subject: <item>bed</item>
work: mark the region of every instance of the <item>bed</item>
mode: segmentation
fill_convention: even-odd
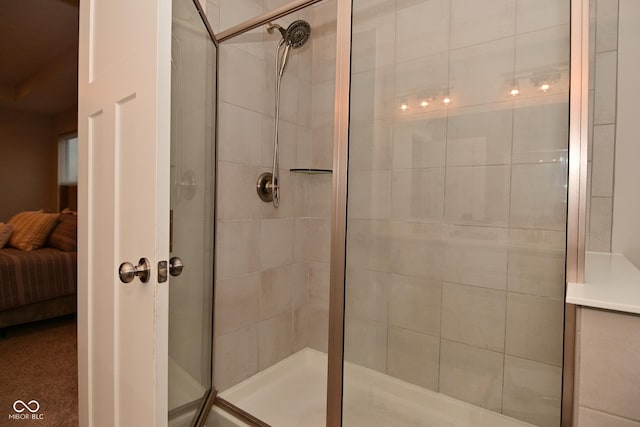
[[[68,215],[60,215],[61,219],[44,247],[27,251],[10,247],[0,248],[0,328],[75,313],[76,309],[77,263],[77,255],[75,246],[76,218]],[[61,244],[60,238],[65,239]]]
[[[74,313],[76,308],[77,258],[76,252],[66,252],[51,248],[43,248],[27,252],[11,248],[0,249],[0,328],[33,321]]]

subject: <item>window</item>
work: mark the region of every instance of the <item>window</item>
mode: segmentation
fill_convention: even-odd
[[[78,170],[78,143],[77,134],[62,137],[59,143],[58,172],[59,210],[67,209],[77,210],[77,192]]]
[[[59,145],[59,174],[58,178],[60,186],[67,185],[77,185],[78,167],[78,142],[77,135],[75,134],[61,138]]]

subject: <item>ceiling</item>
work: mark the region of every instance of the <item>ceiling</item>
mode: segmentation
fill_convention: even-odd
[[[51,115],[56,115],[77,106],[77,63],[78,41],[78,0],[0,0],[0,56],[2,63],[0,70],[0,107]]]

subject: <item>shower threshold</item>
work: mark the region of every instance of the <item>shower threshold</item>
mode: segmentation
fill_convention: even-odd
[[[389,427],[421,426],[518,427],[531,425],[412,384],[364,367],[346,361],[345,370],[343,426]],[[327,372],[327,354],[306,348],[221,393],[221,397],[275,427],[322,427],[326,425],[325,411]],[[207,426],[245,426],[243,423],[231,423],[231,418],[216,407]],[[223,424],[213,421],[212,417],[225,417]]]

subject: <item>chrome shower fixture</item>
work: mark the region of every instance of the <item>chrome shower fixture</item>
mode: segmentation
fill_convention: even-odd
[[[296,49],[304,45],[310,37],[311,31],[311,26],[307,21],[301,20],[296,20],[285,29],[279,25],[274,23],[269,23],[267,26],[267,31],[272,35],[275,28],[280,32],[285,43],[292,48]]]
[[[311,27],[309,23],[303,20],[296,20],[287,27],[286,29],[275,23],[269,23],[266,30],[271,34],[277,29],[280,33],[282,38],[278,44],[276,51],[275,65],[276,79],[275,114],[274,141],[274,148],[272,169],[271,173],[265,173],[260,176],[256,185],[257,191],[260,198],[265,202],[272,202],[276,209],[279,205],[279,200],[280,188],[278,184],[279,178],[279,120],[280,96],[282,79],[287,65],[291,49],[296,49],[302,47],[309,40],[311,33]]]

